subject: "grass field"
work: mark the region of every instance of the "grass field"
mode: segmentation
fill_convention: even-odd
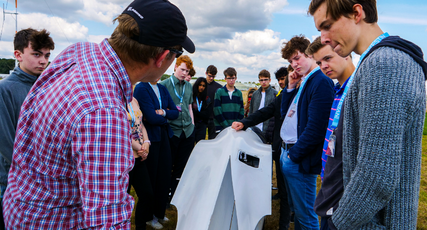
[[[427,230],[427,118],[426,120],[424,130],[424,134],[422,144],[422,160],[421,183],[419,202],[418,215],[417,229],[422,230]],[[278,229],[278,225],[279,217],[278,213],[279,207],[279,201],[275,200],[277,201],[272,201],[272,215],[266,217],[265,224],[265,230],[274,230]],[[172,205],[172,208],[167,210],[166,215],[170,220],[170,222],[164,225],[164,230],[171,230],[175,229],[177,220],[177,215],[176,210]],[[275,172],[273,174],[273,183],[276,184]],[[132,190],[132,194],[137,200],[137,197]],[[134,223],[134,213],[132,216],[132,223]],[[318,180],[318,188],[320,188],[320,180]],[[277,189],[276,191],[272,191],[272,195],[276,194]],[[147,226],[147,230],[151,230],[152,228]],[[293,230],[293,224],[291,224],[291,230]],[[134,225],[132,225],[132,229],[136,229]]]

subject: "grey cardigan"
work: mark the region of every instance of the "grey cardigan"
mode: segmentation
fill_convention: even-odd
[[[407,54],[399,50],[388,47],[380,47],[366,58],[358,70],[346,100],[344,112],[343,143],[343,171],[344,193],[339,203],[339,207],[333,213],[332,220],[337,229],[416,229],[421,165],[421,144],[426,105],[425,78],[422,68]]]
[[[250,104],[249,111],[248,115],[250,115],[258,110],[261,102],[262,96],[261,92],[262,90],[261,86],[260,88],[253,93],[252,98]],[[271,102],[273,102],[278,92],[274,89],[273,89],[271,85],[266,89],[265,94],[265,102],[264,107],[268,106]],[[268,127],[269,120],[267,120],[263,122],[263,133],[265,134],[266,131]]]

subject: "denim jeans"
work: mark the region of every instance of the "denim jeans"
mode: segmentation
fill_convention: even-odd
[[[313,209],[316,196],[316,186],[317,174],[304,174],[299,172],[299,164],[293,162],[288,156],[288,151],[282,148],[282,152],[280,160],[281,164],[281,168],[284,178],[286,182],[286,186],[288,193],[288,200],[290,207],[295,213],[295,230],[306,229],[319,229],[319,224],[317,216]]]

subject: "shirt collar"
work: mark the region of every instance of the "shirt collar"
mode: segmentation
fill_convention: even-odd
[[[344,90],[347,84],[349,79],[351,78],[349,77],[343,84],[341,87],[338,82],[337,85],[335,87],[335,91],[338,93],[343,93]]]
[[[171,77],[174,82],[174,84],[185,84],[185,80],[180,81],[180,80],[176,78],[176,75],[175,77],[173,73],[171,76]]]
[[[119,83],[124,95],[126,99],[126,103],[130,103],[132,100],[132,86],[129,77],[123,64],[118,56],[114,50],[109,43],[107,39],[105,39],[100,43],[99,47],[102,54],[106,62],[117,79]]]
[[[14,72],[18,73],[16,75],[24,82],[28,82],[34,84],[35,82],[38,78],[39,77],[35,76],[29,74],[25,72],[21,69],[20,68],[19,66],[18,66],[14,68]]]

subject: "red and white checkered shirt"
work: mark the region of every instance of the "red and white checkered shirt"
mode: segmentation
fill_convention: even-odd
[[[3,203],[4,207],[3,212],[7,229],[131,229],[130,220],[134,202],[132,197],[127,194],[128,174],[133,166],[133,156],[131,148],[130,127],[127,118],[125,107],[132,99],[132,90],[131,83],[124,67],[119,58],[105,39],[101,44],[85,43],[77,43],[64,50],[50,65],[37,81],[31,90],[22,106],[15,141],[12,165],[9,172],[8,184]]]

